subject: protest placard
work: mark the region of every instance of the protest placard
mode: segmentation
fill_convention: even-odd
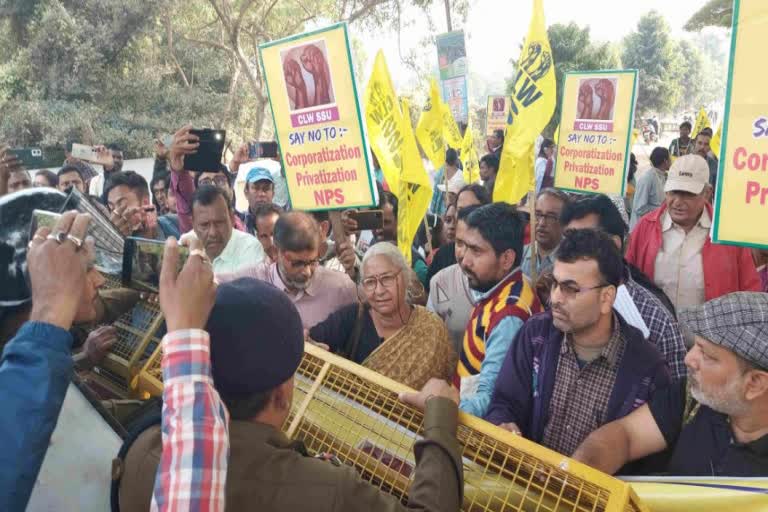
[[[487,137],[492,135],[496,129],[504,130],[506,128],[509,105],[509,97],[502,95],[489,95],[487,99],[486,124],[485,133]]]
[[[630,143],[636,96],[637,70],[607,70],[566,73],[561,104],[560,130],[555,172],[555,186],[561,189],[578,192],[601,193],[623,196],[625,192],[627,171],[629,165]]]
[[[755,65],[755,51],[760,47],[768,26],[768,6],[763,0],[735,0],[734,9],[730,62],[724,115],[722,127],[722,140],[716,192],[712,238],[714,242],[763,248],[768,248],[768,230],[758,222],[768,219],[768,112],[764,109],[768,99],[768,92],[763,85],[764,78],[762,66]]]
[[[346,24],[337,24],[323,29],[260,45],[259,50],[288,187],[291,203],[294,209],[312,211],[374,206],[378,200],[352,66]]]

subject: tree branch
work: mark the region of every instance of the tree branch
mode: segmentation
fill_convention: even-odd
[[[210,47],[218,49],[225,51],[229,53],[234,53],[233,49],[223,44],[208,40],[204,40],[193,38],[186,36],[182,35],[181,38],[186,41],[192,43]]]
[[[350,24],[366,14],[380,5],[387,3],[388,0],[370,0],[361,7],[356,11],[352,12],[349,17],[345,20]]]
[[[189,88],[190,84],[188,79],[175,54],[173,42],[173,33],[171,15],[170,10],[166,12],[165,20],[167,37],[167,44],[170,58],[173,63],[176,70],[183,82],[185,87]]]

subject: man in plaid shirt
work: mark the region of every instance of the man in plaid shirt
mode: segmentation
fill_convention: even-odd
[[[631,298],[645,328],[643,329],[646,338],[659,349],[667,362],[673,378],[677,380],[686,378],[686,367],[684,363],[686,352],[684,340],[677,321],[673,314],[655,294],[635,279],[630,265],[625,262],[623,272],[623,286]],[[561,221],[566,229],[598,229],[608,234],[621,251],[626,233],[626,226],[618,210],[608,197],[603,195],[587,197],[566,205],[563,210]],[[634,324],[624,310],[618,310],[630,324]],[[654,290],[663,295],[661,290]]]
[[[215,301],[216,291],[211,263],[198,240],[193,240],[189,258],[177,278],[176,271],[179,253],[175,239],[170,238],[166,244],[160,283],[160,300],[168,330],[162,341],[163,356],[162,369],[164,382],[162,424],[162,455],[157,471],[151,505],[152,511],[223,511],[225,506],[225,488],[229,450],[227,410],[213,386],[208,332],[203,330]]]

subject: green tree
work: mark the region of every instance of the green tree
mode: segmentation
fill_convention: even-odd
[[[696,110],[703,104],[708,103],[708,99],[705,99],[705,92],[704,85],[706,80],[705,71],[705,58],[700,50],[687,41],[683,40],[678,43],[678,51],[683,64],[684,71],[679,76],[679,86],[681,90],[680,100],[677,106],[677,110]]]
[[[707,26],[724,27],[731,27],[733,11],[733,0],[711,0],[701,8],[689,19],[684,28],[689,31],[698,31]]]
[[[639,70],[639,83],[637,99],[637,110],[639,114],[654,113],[662,114],[670,112],[679,104],[682,91],[679,84],[679,75],[684,72],[683,63],[677,51],[677,47],[670,35],[670,28],[665,19],[656,11],[650,11],[639,20],[637,30],[625,37],[622,61],[624,68]]]

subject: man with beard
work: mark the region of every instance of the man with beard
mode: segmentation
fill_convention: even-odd
[[[699,404],[687,423],[684,416],[686,401],[685,383],[660,391],[647,403],[626,417],[606,425],[591,434],[574,453],[574,458],[608,473],[614,473],[627,462],[670,448],[672,452],[667,468],[669,475],[758,477],[768,474],[768,294],[757,292],[737,292],[721,297],[680,313],[681,322],[687,326],[693,338],[693,345],[686,357],[691,395]]]
[[[469,215],[456,233],[457,261],[468,280],[475,304],[467,325],[458,363],[456,382],[461,391],[460,410],[479,417],[484,415],[488,407],[501,364],[516,334],[528,318],[542,310],[536,295],[519,268],[522,251],[523,231],[523,221],[513,206],[503,203],[495,203],[480,207]]]
[[[110,220],[124,236],[136,236],[149,239],[164,240],[171,236],[178,238],[180,235],[178,225],[173,217],[165,216],[158,216],[156,208],[151,201],[148,184],[141,175],[133,171],[126,171],[113,174],[107,182],[104,188],[104,192],[110,213]]]
[[[224,274],[217,276],[221,283],[242,277],[249,277],[266,281],[286,293],[298,309],[305,329],[309,329],[343,306],[357,301],[357,292],[355,283],[345,274],[319,266],[320,256],[320,227],[312,216],[303,212],[295,211],[281,214],[275,225],[273,238],[277,251],[276,262],[266,262],[250,266],[234,274]]]
[[[710,129],[705,128],[696,136],[693,153],[705,159],[709,170],[709,182],[713,189],[715,188],[716,184],[718,168],[718,160],[712,153],[710,143],[713,135]]]
[[[623,271],[622,258],[615,244],[604,232],[588,229],[566,231],[554,265],[550,311],[534,317],[523,326],[505,357],[485,419],[569,457],[587,436],[602,425],[627,415],[652,397],[656,389],[669,386],[671,378],[664,359],[656,347],[644,340],[640,331],[628,324],[613,308]]]

